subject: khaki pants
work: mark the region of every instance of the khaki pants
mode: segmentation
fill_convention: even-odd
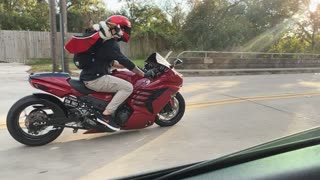
[[[114,113],[120,104],[126,100],[131,94],[133,90],[133,85],[129,82],[119,78],[110,75],[106,75],[91,81],[84,81],[85,86],[88,88],[98,92],[109,92],[111,93],[116,92],[116,93],[111,101],[106,108],[109,112]]]

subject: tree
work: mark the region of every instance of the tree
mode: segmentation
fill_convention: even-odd
[[[62,43],[65,44],[67,36],[68,29],[67,28],[67,6],[66,1],[68,0],[60,0],[60,12],[62,21],[61,25],[62,37]],[[62,70],[65,72],[70,72],[69,69],[69,63],[66,59],[65,52],[65,50],[62,46],[62,53],[63,65]]]
[[[0,28],[8,30],[24,30],[45,31],[49,31],[49,5],[47,0],[3,0],[0,4]],[[97,22],[106,18],[108,13],[105,9],[102,0],[68,0],[68,27],[69,31],[74,32],[82,32],[89,26],[93,23]]]
[[[306,41],[311,44],[309,51],[313,52],[316,50],[320,50],[319,43],[320,19],[319,20],[320,14],[320,6],[317,7],[314,12],[310,10],[309,5],[310,1],[303,1],[301,2],[300,3],[300,8],[303,12],[298,15],[295,19],[295,20],[297,27],[296,27],[294,32],[301,40]]]
[[[253,27],[256,31],[258,34],[276,26],[276,25],[280,24],[286,19],[291,19],[296,13],[299,9],[299,6],[300,0],[280,0],[282,1],[276,0],[248,0],[246,1],[247,7],[247,11],[245,14],[246,18],[252,23]]]
[[[105,19],[109,13],[106,10],[102,1],[103,0],[69,0],[67,4],[68,12],[68,23],[69,21],[68,27],[69,31],[76,32],[82,32],[88,27],[93,24]]]
[[[57,46],[56,48],[57,42],[56,19],[56,4],[55,0],[49,0],[50,10],[50,31],[51,37],[51,55],[53,66],[53,72],[57,72],[58,70],[57,53]]]
[[[132,24],[132,31],[131,35],[132,39],[131,41],[137,44],[136,47],[130,47],[132,52],[134,52],[134,49],[137,48],[141,49],[139,54],[135,54],[134,56],[139,57],[143,57],[147,55],[152,52],[157,51],[159,52],[170,49],[172,48],[174,43],[176,30],[175,31],[172,24],[170,21],[168,16],[164,10],[148,1],[134,1],[126,0],[126,6],[120,12],[116,12],[113,14],[119,14],[127,16],[130,20]]]
[[[311,47],[310,43],[302,39],[301,39],[297,36],[286,36],[282,38],[274,45],[273,45],[269,51],[269,52],[284,53],[304,53],[309,51],[307,50]]]
[[[185,36],[189,42],[189,48],[222,50],[229,49],[233,49],[236,47],[246,46],[247,42],[252,43],[247,46],[252,47],[258,43],[264,45],[259,48],[261,50],[267,50],[271,46],[273,42],[282,37],[285,33],[284,28],[287,28],[281,24],[286,24],[288,19],[290,19],[299,8],[299,0],[284,0],[280,1],[276,0],[218,0],[214,1],[208,0],[204,0],[201,2],[198,1],[187,17],[187,19],[183,29]],[[263,42],[267,38],[271,39],[270,44],[266,44]],[[281,34],[275,32],[278,28]],[[251,49],[245,48],[248,50],[253,50]]]
[[[198,49],[224,49],[236,43],[240,43],[246,34],[241,33],[240,34],[241,30],[240,26],[245,27],[243,24],[247,24],[247,21],[242,16],[244,8],[245,8],[241,0],[232,2],[227,0],[221,0],[213,1],[209,0],[205,0],[197,4],[188,15],[183,30],[184,36],[188,38],[186,40],[189,48]],[[245,33],[247,31],[242,31]]]
[[[71,32],[82,32],[89,26],[107,18],[110,14],[119,14],[128,16],[132,23],[133,28],[132,35],[132,40],[147,40],[144,47],[149,48],[151,42],[155,44],[155,48],[206,50],[260,51],[274,51],[278,50],[282,52],[295,50],[313,52],[320,50],[320,37],[319,33],[320,29],[320,6],[314,12],[309,9],[310,0],[198,0],[189,0],[185,1],[177,0],[164,0],[160,2],[155,0],[118,0],[126,3],[126,7],[118,12],[106,12],[104,4],[102,0],[67,0],[68,14],[68,30]],[[2,0],[0,4],[0,29],[7,29],[49,31],[49,12],[47,0]],[[303,49],[296,47],[298,40],[304,45],[308,44],[307,49]],[[294,47],[288,46],[288,43],[293,43]]]
[[[44,0],[4,0],[0,5],[0,28],[10,30],[30,30],[41,31],[49,29],[49,12],[48,3]]]

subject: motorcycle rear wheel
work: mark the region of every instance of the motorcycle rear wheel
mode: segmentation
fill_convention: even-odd
[[[59,127],[45,126],[39,125],[38,129],[30,132],[30,121],[36,122],[36,117],[45,118],[52,118],[60,116],[60,117],[65,115],[62,109],[56,104],[47,100],[41,99],[33,95],[31,95],[23,98],[16,102],[11,108],[8,113],[7,118],[7,128],[12,137],[19,142],[26,145],[31,146],[39,146],[47,144],[55,140],[62,132],[64,128],[63,127]],[[27,116],[26,109],[32,107],[33,109]],[[38,134],[46,129],[50,128],[52,129],[43,134]],[[21,114],[26,113],[22,118],[22,121],[25,116],[24,122],[25,123],[21,122]],[[46,111],[50,111],[50,114],[47,114]]]
[[[178,92],[175,97],[173,97],[174,102],[174,106],[172,107],[172,111],[165,111],[164,109],[160,112],[156,118],[155,123],[160,126],[163,127],[173,126],[181,120],[184,114],[185,110],[185,102],[183,96]]]

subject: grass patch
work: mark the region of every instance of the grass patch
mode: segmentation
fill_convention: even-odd
[[[144,63],[145,59],[133,59],[135,60],[131,60],[136,64],[136,66],[140,67],[144,67]]]
[[[31,68],[29,71],[30,72],[52,72],[53,68],[52,62],[51,59],[47,59],[43,58],[44,59],[36,59],[28,60],[26,64],[32,67]],[[67,59],[69,62],[69,67],[70,71],[77,70],[77,69],[72,60],[71,59]],[[59,64],[59,69],[61,69],[61,65]],[[62,62],[58,62],[60,63]]]
[[[52,72],[53,67],[51,59],[47,59],[43,58],[44,59],[34,59],[28,60],[26,64],[30,66],[31,66],[31,69],[29,71],[30,73],[43,72]],[[68,59],[69,63],[69,67],[70,71],[80,70],[74,65],[74,64],[72,59]],[[134,59],[133,61],[137,66],[142,67],[144,66],[144,60],[142,59]],[[59,69],[61,69],[60,60],[59,62]]]

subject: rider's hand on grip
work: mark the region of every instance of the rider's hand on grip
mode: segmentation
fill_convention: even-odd
[[[136,67],[145,73],[148,71],[144,68],[142,68],[138,66]]]

